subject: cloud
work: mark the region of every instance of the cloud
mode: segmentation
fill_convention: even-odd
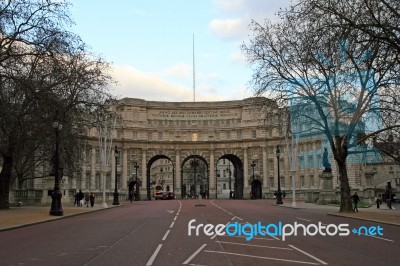
[[[186,82],[190,80],[191,76],[192,66],[188,64],[182,63],[178,63],[176,64],[171,66],[165,70],[165,73],[168,75],[181,80],[186,81]]]
[[[117,85],[112,88],[112,94],[120,98],[124,98],[126,97],[143,99],[153,101],[182,102],[189,102],[193,101],[193,87],[178,85],[163,77],[160,73],[146,72],[140,70],[132,66],[125,65],[123,66],[114,66],[112,70],[112,76],[117,81]],[[216,101],[232,99],[233,98],[226,95],[216,95],[216,91],[214,85],[219,76],[216,72],[202,76],[199,81],[199,84],[196,88],[196,101]],[[181,68],[186,69],[188,68],[183,64],[178,64],[169,68],[169,73],[173,74]]]
[[[255,20],[262,23],[267,18],[273,21],[278,19],[276,15],[279,10],[288,7],[290,4],[290,0],[279,0],[281,1],[272,0],[214,0],[215,6],[220,17],[225,17],[220,19],[213,19],[209,24],[210,30],[216,35],[223,39],[238,40],[242,40],[248,36],[249,30],[248,26],[249,26],[251,20]]]
[[[149,100],[172,101],[188,101],[191,97],[191,90],[186,87],[172,84],[160,78],[160,75],[154,73],[141,71],[131,66],[114,66],[112,73],[113,78],[119,83],[114,87],[113,94],[122,97],[139,98]]]
[[[234,18],[236,19],[216,19],[212,20],[209,24],[209,26],[212,32],[218,36],[224,39],[233,40],[242,39],[249,31],[247,26],[249,21],[245,21],[239,18]]]

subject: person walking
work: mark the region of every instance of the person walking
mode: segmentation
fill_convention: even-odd
[[[358,211],[357,205],[360,200],[358,194],[357,196],[357,192],[356,191],[352,197],[351,197],[353,201],[354,206],[353,210],[355,213],[355,211],[359,212]]]
[[[376,204],[378,210],[380,207],[380,200],[376,195],[374,201]]]
[[[90,195],[90,202],[92,208],[94,206],[95,198],[94,194],[92,192]]]
[[[85,204],[88,208],[89,207],[90,197],[90,196],[89,192],[86,192],[85,195]]]

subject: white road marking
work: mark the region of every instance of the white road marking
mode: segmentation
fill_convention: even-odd
[[[148,266],[152,265],[161,248],[162,246],[162,244],[159,244],[158,246],[151,257],[150,258],[146,265],[147,266]]]
[[[237,216],[235,216],[230,220],[238,219],[239,220],[243,220],[243,219]]]
[[[170,226],[171,229],[173,227],[175,222],[172,222]]]
[[[214,241],[216,242],[225,244],[238,245],[254,247],[258,247],[274,249],[289,250],[294,250],[290,248],[274,247],[270,246],[256,245],[251,244],[237,243],[232,242],[218,241]]]
[[[204,248],[207,244],[203,244],[200,248],[189,257],[183,264],[188,264],[194,257],[198,255],[198,253],[200,253]]]
[[[298,251],[311,258],[315,260],[324,265],[327,265],[327,263],[323,261],[308,253],[299,249],[300,248],[295,247],[292,245],[287,245]]]
[[[167,230],[167,231],[162,239],[162,241],[165,241],[167,237],[170,232],[170,230]]]
[[[296,217],[295,216],[296,219],[305,221],[310,222],[312,221],[307,219]]]
[[[393,240],[388,239],[375,236],[367,235],[366,235],[362,233],[359,234],[361,235],[365,235],[363,236],[371,237],[386,241],[391,242],[396,242]]]
[[[269,260],[281,261],[286,262],[303,264],[318,265],[319,265],[318,263],[301,261],[291,260],[275,258],[267,257],[256,256],[252,255],[235,253],[219,251],[205,250],[204,251],[204,252],[215,253],[230,255],[240,256],[254,258]]]

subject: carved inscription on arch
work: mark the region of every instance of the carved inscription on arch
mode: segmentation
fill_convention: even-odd
[[[150,119],[176,120],[210,120],[233,119],[241,119],[241,109],[237,108],[235,109],[227,109],[205,110],[175,110],[169,109],[171,110],[147,109],[147,118]]]

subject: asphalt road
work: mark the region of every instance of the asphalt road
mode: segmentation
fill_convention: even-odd
[[[222,265],[400,265],[400,227],[327,215],[317,210],[284,208],[266,204],[266,201],[236,200],[176,200],[154,201],[136,202],[119,207],[30,226],[8,231],[0,232],[0,265]],[[338,225],[348,223],[349,236],[323,236],[318,232],[313,236],[303,236],[300,226],[298,236],[286,236],[283,242],[281,236],[262,236],[263,229],[249,241],[251,226],[259,223],[263,225],[273,224],[292,225],[296,222],[310,228],[309,233],[314,233],[315,225],[329,227],[328,232],[334,234]],[[216,224],[229,224],[245,227],[241,236],[218,236],[214,234]],[[364,226],[377,236],[370,236],[354,234],[352,229]],[[276,232],[272,225],[269,232]],[[232,234],[235,228],[230,226]],[[192,227],[189,234],[189,223]]]

